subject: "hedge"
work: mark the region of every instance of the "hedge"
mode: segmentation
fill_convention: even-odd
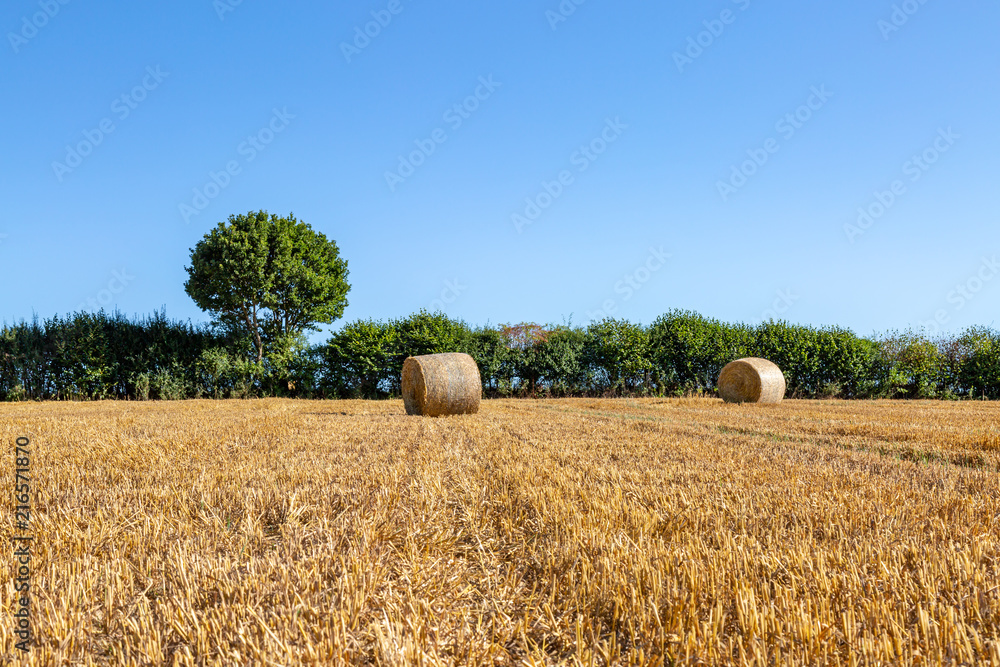
[[[714,394],[719,371],[729,360],[756,355],[776,362],[785,373],[789,397],[1000,399],[1000,333],[976,326],[953,336],[931,338],[913,330],[865,338],[838,327],[818,328],[771,321],[754,326],[721,322],[690,311],[672,310],[646,326],[612,317],[584,326],[548,326],[531,323],[474,327],[440,313],[421,312],[390,321],[360,320],[347,323],[323,345],[309,346],[304,341],[267,355],[263,363],[256,363],[245,340],[212,327],[168,320],[164,312],[130,320],[119,313],[78,313],[42,321],[35,319],[0,328],[0,400],[176,399],[201,397],[296,396],[326,398],[383,398],[399,396],[401,367],[406,356],[451,351],[468,352],[478,363],[486,396],[620,396]]]

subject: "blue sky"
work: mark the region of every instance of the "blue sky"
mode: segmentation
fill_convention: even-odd
[[[685,4],[564,0],[437,2],[375,0],[344,3],[186,0],[175,3],[88,3],[81,0],[9,0],[0,11],[2,96],[0,260],[5,272],[0,319],[7,321],[101,307],[201,321],[208,319],[182,291],[190,247],[228,215],[257,209],[295,215],[336,241],[349,265],[352,288],[344,320],[399,317],[421,308],[439,309],[474,324],[522,321],[585,323],[606,313],[647,324],[670,308],[684,308],[732,322],[778,317],[797,323],[846,326],[863,335],[913,325],[955,331],[971,324],[995,325],[1000,289],[997,181],[1000,171],[999,5],[994,1],[947,3],[940,0],[814,2],[726,0]]]

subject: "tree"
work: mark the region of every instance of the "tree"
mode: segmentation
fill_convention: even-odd
[[[516,324],[500,325],[499,331],[510,351],[510,359],[519,381],[519,391],[533,396],[537,392],[541,373],[539,369],[539,347],[546,342],[551,332],[541,325],[531,322],[523,322]]]
[[[265,349],[281,352],[292,345],[308,330],[318,330],[317,324],[329,324],[341,316],[347,304],[346,295],[349,290],[347,262],[340,258],[337,244],[294,217],[280,218],[263,210],[242,215],[231,215],[226,223],[220,223],[191,250],[191,265],[186,268],[189,276],[184,289],[198,306],[212,315],[218,323],[230,329],[243,332],[251,338],[258,364],[264,360]]]
[[[394,320],[390,323],[397,330],[398,345],[394,363],[394,373],[401,373],[405,357],[440,353],[465,352],[472,332],[464,321],[452,319],[440,311],[431,313],[423,309],[403,319]]]
[[[649,353],[649,334],[641,325],[613,318],[605,318],[589,325],[586,330],[587,339],[584,353],[588,358],[589,364],[596,370],[603,372],[606,391],[625,395],[641,387],[646,381],[650,370]]]
[[[330,339],[325,350],[326,371],[328,381],[337,395],[342,398],[359,396],[366,399],[377,398],[386,393],[386,388],[399,383],[399,377],[394,375],[393,363],[398,345],[398,332],[392,324],[370,320],[360,320],[346,325]]]
[[[584,329],[567,325],[559,325],[550,330],[544,340],[535,346],[535,364],[543,383],[548,385],[549,391],[554,395],[560,394],[564,395],[582,391],[591,381],[591,371],[585,362],[587,335]]]

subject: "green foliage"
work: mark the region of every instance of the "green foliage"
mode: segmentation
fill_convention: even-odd
[[[230,380],[233,364],[229,353],[223,348],[214,347],[202,351],[198,361],[198,387],[201,393],[213,398],[221,398],[225,397],[230,386]]]
[[[1000,399],[1000,333],[983,328],[970,328],[958,339],[957,344],[962,353],[955,384],[966,392],[969,397],[974,398]],[[948,367],[954,367],[953,361]]]
[[[539,378],[550,394],[562,396],[572,395],[579,392],[580,388],[589,386],[593,384],[592,372],[587,363],[587,333],[580,329],[567,326],[560,326],[551,330],[543,341],[539,342],[536,348],[533,361]]]
[[[149,377],[150,397],[154,399],[165,400],[181,400],[187,398],[190,393],[190,387],[184,376],[183,370],[178,364],[174,364],[169,367],[160,367]]]
[[[717,378],[722,369],[729,361],[750,355],[753,344],[752,332],[744,325],[730,326],[690,311],[673,310],[658,318],[649,329],[650,360],[661,389],[669,393],[702,392],[714,389]]]
[[[150,388],[145,383],[161,368],[179,367],[187,384],[192,383],[195,363],[202,350],[218,337],[210,328],[169,321],[163,312],[144,319],[128,320],[119,313],[108,314],[101,311],[96,313],[81,312],[63,318],[57,317],[42,321],[23,322],[0,329],[0,398],[19,385],[27,398],[38,400],[64,399],[85,400],[135,398]]]
[[[469,346],[471,331],[465,323],[451,318],[440,312],[430,313],[423,309],[405,319],[392,321],[397,333],[397,346],[396,363],[401,373],[402,364],[406,357],[449,352],[463,351]]]
[[[325,349],[324,362],[327,384],[334,394],[343,397],[378,398],[388,396],[391,386],[399,380],[391,376],[398,350],[398,329],[390,323],[383,323],[370,320],[360,320],[346,325],[330,339]]]
[[[285,373],[288,395],[299,397],[318,396],[321,390],[320,374],[323,367],[323,346],[310,346],[305,341],[294,347],[288,359]]]
[[[464,352],[473,348],[473,332],[462,322],[451,319],[441,313],[432,313],[422,310],[406,318],[383,323],[370,320],[357,321],[346,325],[329,340],[321,357],[327,387],[336,395],[344,397],[380,398],[399,394],[402,367],[406,357],[445,352]]]
[[[500,338],[506,350],[511,379],[510,388],[512,394],[535,396],[546,389],[542,386],[542,359],[546,343],[552,332],[539,324],[531,322],[507,324],[499,327]]]
[[[758,356],[774,360],[785,373],[789,397],[1000,398],[1000,332],[976,327],[956,336],[931,339],[919,332],[892,332],[877,338],[862,338],[845,329],[806,327],[771,321],[756,326],[730,325],[687,311],[670,311],[647,328],[625,320],[605,319],[584,328],[527,323],[470,328],[465,322],[425,311],[387,322],[364,320],[347,323],[322,346],[310,347],[302,335],[282,334],[285,340],[258,363],[255,347],[227,326],[198,326],[168,320],[164,312],[133,320],[100,311],[14,324],[0,328],[0,400],[52,400],[228,398],[275,396],[384,398],[399,395],[402,363],[407,356],[443,352],[467,352],[476,360],[487,396],[537,396],[636,395],[714,392],[720,368],[737,357]]]
[[[880,376],[882,365],[879,346],[876,342],[858,337],[851,331],[839,328],[830,328],[820,332],[818,357],[819,359],[818,370],[811,388],[812,392],[831,397],[854,398],[871,398],[880,395],[882,382]],[[826,391],[831,387],[836,387],[837,391],[830,393]]]
[[[858,337],[850,331],[838,328],[818,329],[771,321],[752,327],[742,324],[731,325],[687,311],[671,311],[660,318],[649,328],[653,363],[665,391],[673,393],[714,391],[719,373],[726,364],[735,359],[752,356],[769,359],[783,369],[789,396],[840,396],[856,398],[875,396],[883,382],[878,378],[879,348],[877,344]]]
[[[276,374],[268,375],[264,366],[222,347],[212,347],[202,351],[196,363],[194,381],[190,393],[195,397],[220,398],[244,398],[255,394],[262,385],[270,386],[274,395],[279,395],[280,381],[291,382],[287,377],[291,371],[287,365],[279,369]]]
[[[901,333],[893,331],[885,335],[879,342],[881,349],[881,355],[886,365],[886,393],[889,398],[898,397],[915,399],[940,397],[946,386],[943,373],[946,367],[945,358],[937,344],[923,334],[909,330]]]
[[[5,400],[9,402],[19,402],[27,400],[27,393],[21,385],[16,385],[6,394]]]
[[[396,332],[396,348],[388,372],[391,394],[398,395],[401,390],[400,383],[403,363],[407,357],[450,352],[467,352],[471,347],[472,332],[464,322],[452,319],[440,312],[430,313],[423,309],[407,318],[391,322]]]
[[[862,342],[850,331],[837,328],[819,329],[772,321],[760,324],[753,332],[752,355],[772,360],[784,371],[788,395],[802,397],[843,395],[847,394],[853,396],[870,395],[876,391],[876,384],[858,381],[870,375],[875,359],[875,348]],[[835,393],[830,390],[834,387],[838,388]]]
[[[227,223],[220,223],[192,249],[185,290],[198,306],[209,313],[234,336],[247,336],[252,342],[258,363],[263,363],[266,351],[280,356],[289,352],[304,332],[317,329],[317,324],[329,324],[341,316],[347,304],[347,262],[340,258],[337,244],[291,215],[284,219],[265,211],[251,212],[245,215],[231,215]]]
[[[134,382],[133,397],[137,400],[146,401],[150,399],[151,383],[149,373],[143,372],[132,377]]]
[[[303,391],[309,393],[315,382],[315,377],[320,364],[319,358],[315,356],[316,352],[309,345],[305,336],[301,334],[286,334],[281,337],[282,343],[273,347],[262,365],[265,393],[269,395],[283,396],[301,395]]]
[[[229,351],[230,340],[223,334],[206,327],[168,321],[164,312],[147,318],[128,320],[119,313],[100,313],[78,313],[68,317],[7,326],[0,330],[0,397],[5,397],[18,385],[26,398],[87,400],[108,399],[174,399],[207,396],[219,397],[256,392],[263,378],[261,371],[248,368],[242,357]]]
[[[247,398],[262,395],[260,389],[265,373],[265,369],[261,364],[252,359],[238,358],[234,363],[233,371],[235,380],[231,394],[232,398]]]
[[[515,382],[517,362],[517,351],[510,347],[508,338],[498,329],[487,326],[470,331],[465,351],[475,359],[479,368],[485,393],[492,396],[512,396],[516,386]]]
[[[604,394],[630,394],[642,391],[644,387],[648,387],[648,378],[652,369],[649,354],[650,342],[648,332],[638,324],[612,318],[606,318],[587,327],[584,357],[593,370],[594,386],[597,391]]]

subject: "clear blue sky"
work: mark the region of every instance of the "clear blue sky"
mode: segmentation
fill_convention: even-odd
[[[259,209],[295,215],[336,241],[349,265],[352,288],[344,320],[397,317],[434,306],[474,324],[522,321],[585,323],[603,311],[647,324],[669,308],[688,308],[723,320],[752,322],[775,315],[797,323],[847,326],[864,335],[941,318],[943,330],[997,322],[1000,288],[998,213],[1000,86],[1000,6],[997,2],[724,0],[686,3],[533,0],[462,2],[368,0],[342,3],[186,0],[175,3],[97,3],[80,0],[8,0],[0,11],[2,83],[0,263],[4,273],[0,320],[11,321],[103,305],[132,314],[165,309],[172,318],[208,319],[182,291],[189,248],[229,214]],[[859,207],[874,214],[859,225]]]

